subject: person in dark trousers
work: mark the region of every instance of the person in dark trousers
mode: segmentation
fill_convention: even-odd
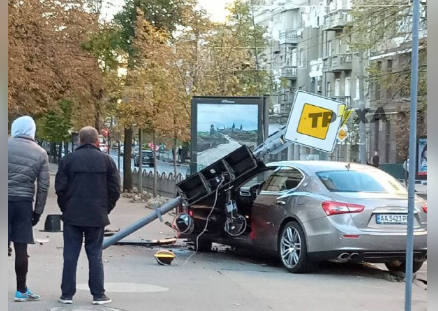
[[[379,159],[378,153],[379,152],[375,151],[375,154],[372,159],[372,165],[377,168],[379,168],[380,164],[379,161],[380,163],[380,157]]]
[[[27,286],[28,260],[27,245],[33,242],[33,231],[32,227],[37,224],[45,208],[50,181],[48,162],[48,156],[45,150],[38,145],[35,141],[35,136],[36,126],[34,120],[29,116],[24,116],[17,119],[12,123],[11,130],[11,137],[8,142],[8,253],[11,253],[10,244],[13,243],[15,256],[15,268],[17,285],[17,289],[14,300],[20,302],[39,300],[41,296],[31,292]],[[36,197],[34,207],[33,200],[35,193],[35,181],[37,181]]]
[[[89,286],[93,299],[93,304],[98,305],[110,303],[111,299],[105,295],[104,282],[104,272],[102,258],[102,247],[105,226],[110,224],[108,216],[115,206],[120,196],[121,189],[119,173],[113,160],[109,155],[99,150],[99,138],[97,130],[92,127],[84,127],[79,132],[79,145],[76,150],[61,160],[55,180],[55,188],[58,199],[58,204],[62,212],[64,247],[63,255],[64,259],[60,303],[71,304],[76,291],[76,276],[77,264],[83,241],[85,239],[85,249],[89,263]]]

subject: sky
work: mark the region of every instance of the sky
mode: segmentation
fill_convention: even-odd
[[[258,105],[248,105],[226,104],[198,104],[198,113],[197,117],[198,123],[198,132],[204,132],[209,131],[212,124],[221,129],[225,127],[228,128],[232,127],[233,122],[238,129],[242,124],[243,130],[258,130]]]
[[[228,3],[233,2],[230,0],[198,0],[199,4],[211,15],[211,20],[218,22],[224,21],[227,12],[225,8]],[[114,14],[116,14],[122,7],[124,3],[124,0],[105,0],[104,9],[103,15],[107,17],[105,19],[110,20]]]

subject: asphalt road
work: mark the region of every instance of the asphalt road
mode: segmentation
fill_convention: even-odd
[[[199,153],[198,154],[197,162],[201,165],[206,166],[222,158],[227,155],[241,146],[237,141],[231,138],[227,135],[223,135],[228,141],[228,143],[219,145],[215,148],[212,148]]]

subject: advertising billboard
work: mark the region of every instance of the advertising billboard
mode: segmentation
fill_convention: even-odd
[[[420,178],[420,176],[427,177],[427,138],[420,138],[419,137],[417,147],[418,145],[417,154],[417,174]]]
[[[194,173],[225,156],[243,145],[250,147],[255,147],[262,142],[267,135],[268,128],[267,111],[264,97],[193,97],[192,102],[191,147],[191,172]]]

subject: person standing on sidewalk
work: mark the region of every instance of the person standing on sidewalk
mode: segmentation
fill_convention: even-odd
[[[11,129],[11,137],[8,141],[8,242],[13,244],[15,252],[15,266],[17,285],[17,289],[14,300],[20,302],[39,300],[41,296],[31,292],[27,287],[28,260],[27,245],[33,242],[33,231],[32,227],[37,224],[45,207],[50,182],[50,178],[48,164],[48,156],[45,150],[38,145],[35,141],[36,126],[34,120],[29,116],[24,116],[16,119],[12,124]],[[35,192],[35,181],[37,181],[37,187],[35,203],[33,209],[33,200]]]
[[[58,199],[58,204],[62,212],[64,247],[63,255],[64,259],[60,303],[71,304],[76,291],[76,276],[77,264],[83,242],[85,238],[85,249],[89,263],[89,283],[90,291],[93,296],[93,304],[98,305],[110,303],[111,299],[105,295],[104,284],[104,271],[102,259],[102,248],[105,226],[110,224],[108,216],[115,206],[120,196],[121,191],[119,174],[116,165],[110,156],[99,149],[99,135],[95,128],[89,126],[82,128],[79,132],[79,145],[76,150],[61,160],[55,180],[55,188]]]
[[[375,153],[372,159],[372,165],[377,168],[381,167],[380,166],[380,159],[378,153],[378,151],[375,151]]]

